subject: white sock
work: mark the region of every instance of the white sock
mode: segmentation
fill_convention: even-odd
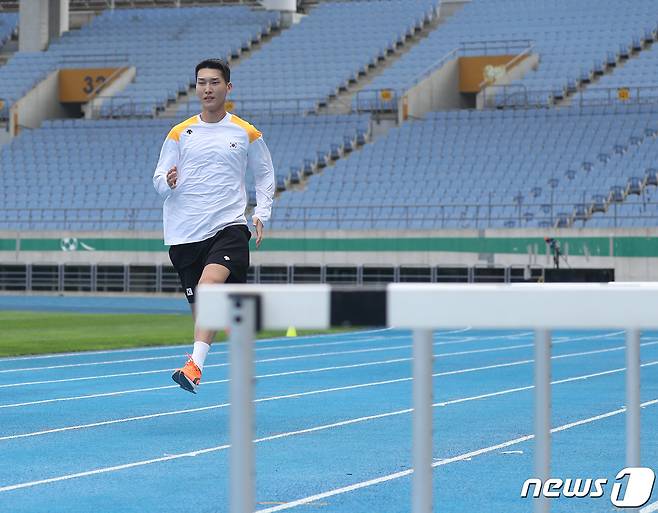
[[[210,349],[210,345],[202,341],[195,341],[193,349],[192,359],[199,368],[201,370],[203,370],[204,363]]]

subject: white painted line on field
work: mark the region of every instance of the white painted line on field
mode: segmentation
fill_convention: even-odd
[[[305,354],[256,360],[254,363],[266,363],[295,360],[326,357],[354,354],[358,354],[408,349],[412,347],[409,343],[404,345],[390,346],[356,350],[316,353]],[[103,375],[51,380],[46,380],[27,382],[19,382],[0,385],[0,389],[13,387],[46,384],[69,382],[132,376],[140,376],[168,372],[173,372],[173,368]],[[532,347],[532,344],[519,345],[485,349],[479,350],[474,350],[473,353],[502,351],[520,348]],[[204,365],[204,369],[222,367],[228,367],[228,363]],[[440,355],[441,357],[471,354],[463,351],[454,353],[444,353]],[[442,344],[438,342],[433,345]]]
[[[178,384],[156,387],[140,388],[70,397],[57,398],[18,403],[0,405],[0,409],[13,408],[67,401],[81,400],[95,398],[110,397],[134,393],[146,392],[178,388]],[[398,358],[394,359],[339,366],[334,366],[311,369],[288,371],[259,375],[254,378],[259,379],[325,372],[338,370],[374,366],[412,361],[412,358]],[[446,376],[478,371],[495,369],[534,363],[534,359],[527,359],[484,366],[446,371],[432,375],[436,376]],[[569,353],[552,356],[551,359],[559,359],[611,352],[624,350],[625,346],[583,352]],[[210,385],[228,383],[228,379],[203,381],[204,388]],[[649,342],[640,345],[643,346],[656,345],[658,342]]]
[[[96,469],[82,472],[0,487],[0,493],[22,489],[116,471],[205,454],[229,449],[230,445],[222,445],[179,454],[169,455],[163,457]],[[414,471],[410,469],[404,471],[384,476],[297,500],[279,506],[258,511],[257,513],[271,513],[314,502],[320,499],[345,493],[409,475]],[[344,426],[402,414],[410,413],[412,409],[398,411],[346,420],[339,422],[275,435],[254,440],[254,443],[258,443],[326,430]],[[512,440],[449,458],[436,461],[432,464],[433,468],[468,459],[527,441],[532,439],[535,435],[527,435]],[[551,432],[558,432],[623,413],[626,409],[622,408],[613,411],[560,426],[551,430]],[[658,403],[658,399],[641,404],[642,408]]]
[[[119,349],[92,351],[85,351],[57,353],[42,355],[29,355],[14,357],[6,357],[0,358],[0,364],[5,362],[16,361],[23,361],[81,356],[111,354],[137,352],[164,351],[179,348],[186,348],[190,346],[192,342],[184,344],[148,347],[142,347]],[[380,328],[382,329],[365,330],[349,332],[309,335],[301,335],[295,338],[298,340],[317,338],[326,338],[344,336],[358,336],[366,334],[384,332],[393,330],[393,328]],[[259,339],[254,342],[258,345],[271,342],[286,340],[286,337],[274,337],[276,338]],[[466,328],[458,330],[450,330],[443,333],[457,333],[470,330],[472,328]]]
[[[104,426],[176,415],[193,413],[229,407],[230,402],[207,406],[138,416],[64,427],[40,431],[0,437],[0,441],[4,441],[69,431],[86,429]],[[412,381],[412,377],[394,379],[337,387],[256,399],[255,403],[276,401],[285,399],[296,398],[348,390],[353,390]],[[432,407],[440,407],[509,394],[534,389],[534,384],[490,393],[442,402],[434,403]],[[562,384],[577,381],[623,372],[625,367],[611,370],[568,378],[551,382],[552,385]],[[641,367],[650,367],[658,364],[658,360],[642,364]],[[465,369],[461,371],[451,371],[450,375],[459,372],[471,372],[478,369]],[[439,376],[445,373],[437,373],[432,376]]]
[[[133,393],[179,388],[179,385],[168,385],[166,386],[134,389],[104,393],[92,394],[81,396],[59,398],[3,405],[0,405],[0,409],[26,406],[31,405],[46,404],[54,402],[86,399],[93,398],[114,396]],[[293,375],[326,372],[336,370],[356,368],[397,363],[411,360],[411,358],[401,358],[395,359],[340,366],[318,368],[314,369],[292,371],[258,375],[253,378],[260,379]],[[203,383],[204,388],[209,385],[215,384],[228,383],[228,379],[205,381]]]
[[[46,370],[95,366],[119,364],[176,359],[180,360],[183,357],[181,353],[171,355],[154,357],[137,358],[118,360],[111,360],[96,362],[86,362],[71,364],[65,364],[49,366],[30,367],[9,369],[0,370],[0,374],[14,373],[19,372],[32,372]],[[403,335],[390,337],[374,337],[349,341],[343,341],[309,344],[292,344],[280,346],[264,347],[254,348],[257,352],[278,350],[297,349],[342,345],[357,344],[367,342],[373,342],[404,339],[410,337]],[[223,355],[228,354],[228,351],[220,350],[209,353],[213,356]]]
[[[109,360],[97,362],[85,362],[70,364],[64,364],[48,366],[27,367],[7,369],[0,370],[0,374],[14,373],[19,372],[31,372],[49,370],[119,364],[174,359],[179,359],[183,356],[179,353],[176,354],[163,356],[135,358],[118,360]],[[409,339],[411,335],[399,335],[387,337],[383,336],[363,338],[343,341],[314,343],[308,344],[291,344],[279,346],[263,347],[256,347],[255,352],[322,347],[356,344],[374,342],[390,341],[404,339]],[[484,337],[471,337],[444,342],[439,342],[439,345],[450,345],[471,342],[477,342],[495,339],[513,339],[532,334],[531,332],[511,335]],[[227,350],[219,350],[210,352],[211,356],[225,355],[230,352]]]
[[[61,379],[36,381],[28,382],[20,382],[0,385],[0,389],[7,388],[59,383],[65,383],[77,381],[83,381],[114,378],[118,377],[141,376],[169,372],[173,372],[173,368],[113,374]],[[306,355],[300,355],[267,359],[257,360],[253,363],[267,363],[280,361],[332,356],[393,350],[410,349],[412,345],[400,345],[398,346],[390,346],[378,348],[322,353],[314,353]],[[533,347],[534,344],[517,345],[477,350],[436,354],[436,358],[482,353],[503,351]],[[616,332],[609,334],[582,339],[580,338],[562,340],[553,344],[554,345],[575,341],[592,339],[609,338],[624,332]],[[222,367],[227,367],[228,363],[204,365],[204,369]],[[437,346],[443,343],[437,342],[432,345]],[[616,350],[625,349],[623,347],[610,350]],[[646,343],[645,346],[653,343]]]
[[[255,513],[272,513],[290,509],[330,497],[346,493],[408,476],[414,473],[412,469],[383,476],[310,496],[273,507],[259,510]],[[461,461],[466,461],[478,456],[489,453],[534,439],[534,435],[526,435],[505,442],[449,458],[439,460],[432,463],[433,468]],[[601,420],[624,413],[626,408],[623,408],[560,426],[551,430],[551,433],[556,433]],[[645,407],[658,403],[658,399],[641,404]]]

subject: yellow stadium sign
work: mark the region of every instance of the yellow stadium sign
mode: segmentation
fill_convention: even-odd
[[[511,70],[525,60],[527,56],[522,57],[512,54],[505,54],[503,55],[488,55],[459,57],[459,91],[462,93],[479,93],[482,87],[492,84],[505,75],[507,71]]]
[[[381,100],[387,102],[392,100],[393,98],[393,93],[391,90],[387,89],[388,90],[383,90],[380,92],[380,96]]]
[[[120,68],[90,68],[86,69],[61,69],[59,72],[59,98],[60,102],[84,103],[92,99],[106,85],[119,75]]]
[[[618,91],[618,96],[619,100],[623,101],[627,101],[630,100],[631,96],[630,89],[628,88],[619,88]]]

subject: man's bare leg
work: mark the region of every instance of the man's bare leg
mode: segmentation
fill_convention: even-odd
[[[229,269],[222,265],[218,264],[207,264],[204,269],[201,277],[199,281],[199,285],[204,284],[220,284],[225,283],[228,278],[230,273]],[[217,331],[202,329],[196,326],[196,310],[193,303],[192,305],[192,310],[195,323],[195,341],[205,342],[206,344],[211,345]]]
[[[196,309],[192,303],[192,311],[195,322],[195,339],[193,353],[187,364],[181,369],[175,372],[172,377],[181,387],[188,391],[195,393],[195,389],[199,385],[204,364],[211,345],[213,341],[216,331],[212,330],[202,329],[196,326]],[[228,278],[230,273],[229,269],[222,265],[218,264],[207,264],[204,269],[198,284],[218,284],[225,283]]]

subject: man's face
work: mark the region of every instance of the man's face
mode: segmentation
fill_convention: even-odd
[[[204,110],[213,112],[220,110],[223,106],[227,95],[231,88],[231,83],[226,83],[220,70],[208,68],[199,69],[197,76],[196,89],[196,93],[200,100]]]

